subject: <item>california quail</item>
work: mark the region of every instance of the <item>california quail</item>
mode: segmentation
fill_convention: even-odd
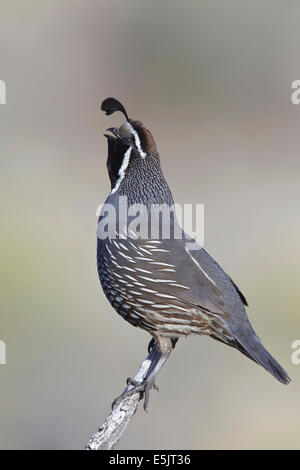
[[[111,190],[99,219],[97,245],[97,261],[99,277],[106,296],[116,311],[131,324],[146,330],[151,334],[162,357],[170,351],[179,337],[194,333],[207,335],[237,349],[255,362],[261,365],[283,384],[287,384],[290,380],[286,372],[264,347],[250,324],[245,309],[248,304],[243,294],[231,279],[200,245],[189,249],[191,240],[178,226],[175,214],[171,209],[168,222],[162,221],[159,214],[151,212],[153,206],[172,208],[174,203],[170,190],[161,170],[159,155],[152,134],[141,122],[129,119],[126,111],[121,103],[113,98],[108,98],[102,102],[101,108],[108,115],[121,110],[127,121],[119,128],[106,129],[113,135],[105,134],[108,142],[108,153],[107,166],[111,184]],[[139,207],[144,216],[148,216],[146,236],[137,236],[128,207]],[[127,217],[120,219],[120,207],[127,204]],[[159,229],[155,237],[151,236],[151,224],[158,225]],[[144,385],[145,390],[154,385],[155,372],[150,383]],[[107,235],[103,236],[103,227],[109,225]],[[163,229],[169,229],[169,236],[163,236]],[[114,214],[109,213],[108,207],[112,207]]]

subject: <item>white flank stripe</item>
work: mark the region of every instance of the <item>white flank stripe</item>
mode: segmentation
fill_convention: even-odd
[[[136,281],[136,279],[131,276],[127,274],[124,274],[126,277],[133,281]]]
[[[167,253],[171,251],[163,249],[155,249],[157,248],[153,249],[152,248],[152,252],[167,252]]]
[[[216,286],[216,284],[213,279],[212,280],[200,265],[197,260],[193,257],[187,248],[185,247],[186,252],[189,254],[193,261],[196,265],[202,272],[209,281],[215,286]]]
[[[145,292],[156,294],[157,292],[157,291],[142,287],[141,290]]]
[[[175,269],[167,268],[161,268],[163,269],[159,269],[158,271],[163,272],[176,272],[176,270]]]
[[[170,298],[175,299],[177,298],[171,295],[158,293],[157,292],[156,296],[164,298]]]
[[[141,250],[145,252],[147,254],[151,255],[151,253],[147,250],[145,248],[139,247],[139,250]]]
[[[172,305],[162,304],[156,304],[152,306],[154,307],[153,308],[163,309],[174,308]]]
[[[108,246],[106,244],[106,248],[110,255],[111,257],[112,255],[112,253]]]
[[[135,272],[135,270],[126,266],[123,266],[122,270],[123,269],[128,270],[128,271]]]
[[[182,289],[187,289],[189,290],[190,288],[186,286],[176,283],[172,283],[171,285],[170,283],[170,286],[175,287],[184,288]]]
[[[136,268],[137,271],[142,272],[148,274],[152,274],[152,272],[150,271],[145,270],[141,268]]]
[[[131,257],[126,255],[120,251],[119,250],[119,255],[120,255],[126,259],[131,260],[132,258]]]
[[[159,262],[151,261],[151,264],[159,265],[163,266],[172,267],[176,267],[173,265],[161,262]]]
[[[135,295],[144,295],[142,293],[134,290],[130,290],[129,292]]]
[[[119,242],[119,244],[124,250],[129,251],[127,247],[123,244]]]

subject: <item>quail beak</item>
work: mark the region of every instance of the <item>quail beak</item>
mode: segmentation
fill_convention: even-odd
[[[108,134],[104,134],[105,137],[112,139],[117,139],[118,141],[122,141],[124,144],[129,146],[130,144],[130,140],[122,137],[119,132],[119,129],[114,127],[106,129],[106,131],[114,135],[112,136]]]
[[[113,127],[111,128],[106,129],[106,132],[110,132],[111,133],[118,139],[120,139],[119,130],[118,128]]]

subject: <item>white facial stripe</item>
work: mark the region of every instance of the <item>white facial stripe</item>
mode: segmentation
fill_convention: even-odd
[[[119,178],[114,188],[112,189],[111,194],[114,194],[118,189],[125,175],[125,172],[128,166],[130,158],[132,147],[129,147],[127,151],[125,152],[122,164],[118,172]]]
[[[140,154],[143,159],[146,158],[147,154],[142,150],[139,136],[137,132],[129,122],[125,122],[127,123],[124,125],[134,137],[136,146]]]

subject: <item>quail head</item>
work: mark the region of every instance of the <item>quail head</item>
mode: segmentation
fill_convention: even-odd
[[[105,134],[108,144],[107,167],[111,184],[111,191],[103,208],[98,222],[97,255],[98,272],[104,292],[114,309],[128,322],[149,332],[152,337],[161,358],[168,354],[180,337],[192,334],[205,334],[234,348],[262,366],[284,385],[290,381],[286,372],[264,347],[250,324],[246,312],[247,301],[235,283],[203,248],[190,239],[179,226],[173,208],[173,197],[160,167],[160,159],[153,136],[142,122],[130,119],[123,105],[114,98],[106,98],[100,108],[109,115],[119,110],[125,117],[125,123],[119,128],[106,129],[111,134]],[[143,237],[137,230],[141,224],[133,224],[132,207],[138,208],[146,221]],[[161,217],[158,211],[152,211],[152,207],[169,209],[169,217]],[[144,384],[145,390],[154,385],[156,371],[154,367],[151,380]],[[106,236],[102,236],[104,222],[113,226],[108,229]],[[126,216],[119,216],[124,208]]]

